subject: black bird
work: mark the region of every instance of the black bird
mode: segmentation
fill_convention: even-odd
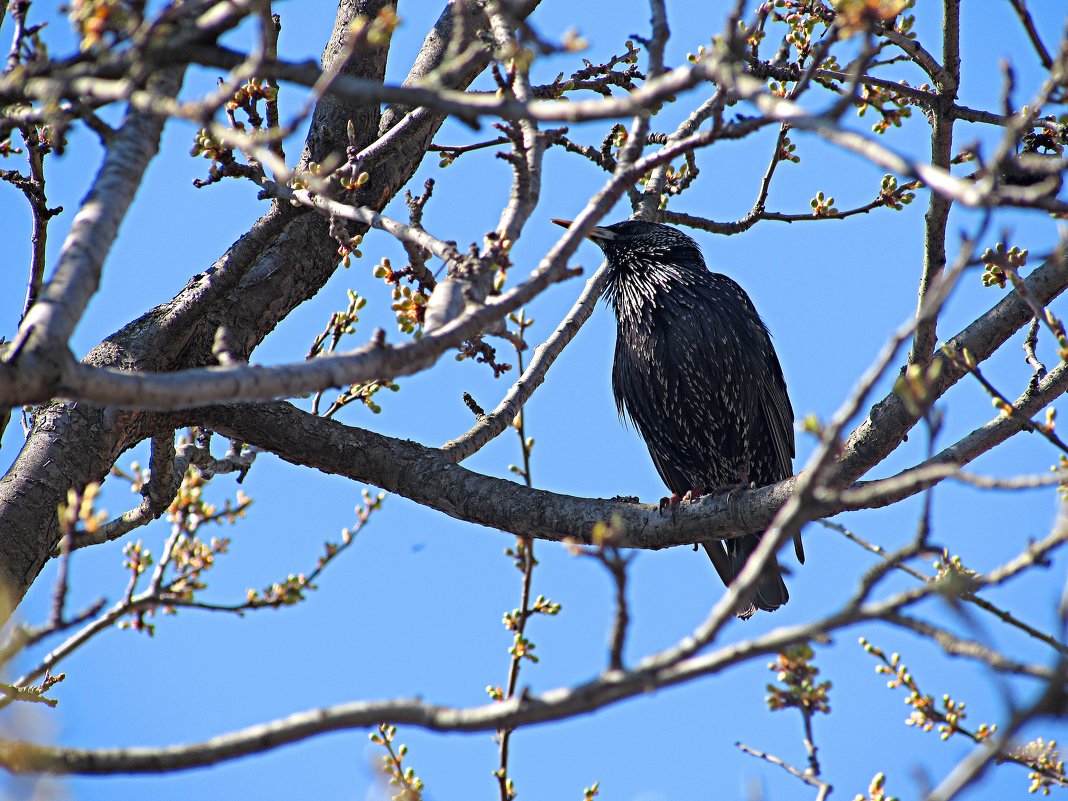
[[[605,254],[609,280],[604,295],[616,313],[617,331],[612,383],[619,414],[631,420],[646,443],[657,470],[677,502],[678,498],[741,486],[772,484],[790,476],[794,449],[793,413],[783,375],[767,329],[746,293],[732,278],[708,271],[696,241],[668,225],[630,220],[592,229],[588,236]],[[761,531],[740,537],[703,545],[725,585],[730,585],[760,542]],[[735,613],[745,620],[758,609],[773,611],[790,598],[774,556],[749,597],[744,599]],[[795,542],[796,555],[803,563],[804,557],[799,537]],[[567,228],[570,221],[552,220]]]

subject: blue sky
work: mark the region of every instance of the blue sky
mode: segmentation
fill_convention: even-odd
[[[157,745],[193,741],[295,712],[349,700],[420,696],[431,702],[464,705],[485,703],[485,685],[504,683],[510,640],[499,619],[519,602],[519,576],[503,553],[513,538],[389,497],[354,546],[327,571],[305,604],[240,618],[189,611],[157,621],[156,637],[110,630],[65,663],[57,710],[8,711],[0,726],[47,742],[86,747]],[[809,797],[795,779],[734,749],[736,740],[803,765],[800,716],[766,711],[764,685],[774,677],[761,661],[570,721],[521,731],[512,738],[512,773],[522,799],[581,798],[582,788],[599,779],[605,799],[744,799],[756,783],[773,799]],[[914,309],[927,192],[905,210],[817,224],[765,222],[737,237],[696,234],[710,266],[745,285],[774,335],[797,414],[829,418],[890,333]],[[893,795],[917,798],[918,775],[937,782],[969,747],[902,726],[908,710],[855,641],[859,635],[903,654],[925,691],[965,699],[973,723],[1000,720],[1006,709],[986,671],[885,626],[869,625],[843,631],[816,652],[835,710],[814,723],[825,775],[843,799],[864,790],[875,772],[886,771]],[[121,325],[171,296],[220,255],[265,209],[252,185],[231,181],[199,191],[191,185],[208,164],[188,157],[193,128],[172,122],[105,269],[103,284],[76,333],[72,347],[80,356]],[[556,364],[526,410],[535,486],[582,496],[636,495],[651,503],[665,493],[639,437],[619,425],[609,385],[614,321],[602,307]],[[314,565],[323,543],[351,524],[362,487],[261,455],[244,486],[255,502],[239,526],[209,532],[234,538],[230,552],[213,571],[205,598],[225,602]],[[145,797],[363,799],[378,798],[366,731],[330,735],[218,767],[158,777],[71,779],[50,786],[61,797],[118,801]],[[613,593],[605,570],[554,545],[539,543],[535,589],[564,605],[559,617],[533,620],[530,633],[542,662],[524,667],[521,684],[536,692],[589,679],[605,666]],[[514,379],[447,356],[430,372],[399,381],[400,392],[381,397],[381,415],[350,406],[343,421],[435,446],[461,434],[472,422],[462,391],[491,409]],[[1053,490],[997,495],[948,484],[935,490],[934,533],[976,570],[990,569],[1048,531],[1058,507]],[[702,620],[723,589],[704,556],[682,548],[638,555],[631,568],[629,662],[674,643]],[[509,166],[487,150],[469,154],[444,171],[430,158],[410,184],[439,181],[423,222],[431,233],[466,245],[494,228],[508,190]],[[363,256],[281,325],[254,355],[259,364],[300,360],[349,287],[370,298],[353,345],[379,325],[397,337],[385,290],[370,270],[383,256],[403,265],[402,248],[377,231],[364,239]],[[727,629],[720,642],[739,640],[831,610],[848,595],[871,558],[837,534],[813,524],[805,532],[808,563],[799,570],[789,555],[791,604]],[[999,57],[1014,58],[1020,104],[1038,87],[1037,61],[1006,4],[965,3],[961,101],[977,107],[998,109]],[[495,797],[496,747],[490,734],[439,736],[403,726],[399,735],[432,800]],[[781,164],[767,208],[802,213],[817,190],[834,196],[840,210],[874,198],[883,171],[797,132],[800,165]],[[700,153],[701,179],[670,208],[728,222],[748,212],[775,139],[772,130]],[[548,152],[541,202],[512,256],[519,274],[531,268],[561,233],[548,219],[574,216],[604,179],[593,166],[555,149]],[[648,30],[645,2],[545,4],[533,21],[550,38],[573,26],[589,41],[591,61],[621,50],[626,35]],[[65,156],[50,163],[49,200],[67,210],[51,224],[50,252],[53,258],[101,155],[92,135],[77,131]],[[8,258],[0,304],[0,335],[12,336],[20,311],[30,223],[20,194],[5,185],[0,192]],[[72,562],[71,607],[121,595],[126,581],[119,542],[79,552]],[[281,53],[293,61],[317,57],[334,18],[330,2],[282,3]],[[1061,554],[1048,571],[989,593],[1039,627],[1050,630],[1067,560]],[[671,3],[669,62],[677,63],[721,28],[729,3]],[[912,538],[921,506],[916,499],[889,509],[842,517],[840,521],[889,549]],[[973,466],[997,476],[1045,472],[1058,456],[1042,439],[1020,436]],[[993,416],[989,399],[975,383],[964,382],[947,395],[943,446]],[[402,4],[388,76],[402,78],[439,4]],[[1010,231],[1010,241],[1039,254],[1053,247],[1058,227],[1040,214],[999,214],[986,246]],[[938,331],[945,338],[996,302],[1001,290],[983,288],[977,271],[958,287]],[[579,278],[552,288],[529,309],[532,344],[549,334],[582,288]],[[988,374],[1013,398],[1030,375],[1016,340],[991,362]],[[509,431],[464,464],[502,477],[519,458],[517,438]],[[1027,782],[1023,769],[1005,765],[968,798],[1025,798]],[[927,126],[918,114],[889,142],[918,158],[927,154]],[[20,611],[25,622],[45,619],[53,571],[44,572]],[[1020,659],[1048,659],[1033,643],[982,622],[994,640]],[[916,436],[872,475],[887,475],[922,458],[925,437]],[[1038,27],[1051,47],[1065,22],[1053,3],[1036,3]],[[48,19],[58,53],[70,48],[63,17],[41,2],[32,19]],[[118,482],[106,487],[101,505],[115,516],[139,500]],[[700,90],[681,96],[654,127],[665,130],[703,98]],[[981,140],[989,152],[1000,130],[958,124],[957,144]],[[953,211],[949,247],[978,224],[975,212]],[[941,21],[931,4],[920,4],[919,36],[936,37]],[[485,135],[448,123],[436,141],[460,145]],[[564,56],[537,64],[536,82],[574,68]],[[157,554],[168,527],[162,522],[136,533]],[[5,468],[22,442],[14,420],[0,449]],[[216,73],[198,69],[187,87],[187,97],[212,85]],[[572,126],[572,137],[597,144],[604,126]],[[933,619],[952,623],[953,613],[932,600],[919,608]],[[574,260],[592,272],[601,254],[587,243]],[[234,481],[223,476],[211,486],[214,499],[233,497]],[[1068,730],[1045,722],[1027,732],[1063,740]],[[28,782],[5,780],[10,797],[29,797]],[[295,110],[304,98],[286,86],[281,97]],[[798,470],[813,444],[799,434]],[[119,462],[148,461],[143,446]],[[869,132],[871,116],[848,122]],[[1035,688],[1012,683],[1027,701]],[[386,211],[404,219],[403,200]],[[622,203],[606,221],[628,216]]]

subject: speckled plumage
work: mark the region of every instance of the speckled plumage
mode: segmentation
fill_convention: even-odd
[[[645,441],[658,472],[671,492],[680,495],[696,489],[706,492],[742,485],[767,485],[791,476],[794,451],[793,414],[782,372],[768,332],[747,294],[732,279],[709,271],[694,239],[669,226],[638,221],[626,221],[596,229],[590,238],[604,251],[610,273],[605,296],[616,313],[618,326],[612,382],[618,410],[632,422]],[[704,546],[723,581],[729,585],[760,542],[760,532]],[[773,559],[748,600],[736,612],[747,618],[758,608],[771,612],[790,598],[777,562]]]

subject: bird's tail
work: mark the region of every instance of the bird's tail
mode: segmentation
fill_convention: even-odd
[[[741,599],[735,613],[740,619],[748,619],[759,609],[771,612],[789,601],[789,594],[776,558],[774,554],[748,595]],[[759,534],[755,533],[746,536],[733,538],[722,542],[716,541],[704,543],[704,547],[724,584],[729,587],[737,576],[743,569],[749,557],[759,546],[761,539]]]

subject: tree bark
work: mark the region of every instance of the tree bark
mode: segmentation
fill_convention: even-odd
[[[219,327],[227,328],[232,355],[246,359],[267,334],[295,308],[316,294],[338,266],[337,244],[329,234],[327,221],[316,213],[279,204],[265,215],[208,270],[194,276],[175,298],[130,323],[93,350],[84,361],[129,370],[162,371],[213,364],[212,345]],[[75,401],[56,401],[35,410],[33,427],[14,465],[0,481],[0,613],[4,619],[17,606],[57,544],[59,532],[56,510],[70,489],[102,481],[122,452],[148,437],[173,430],[173,416],[120,410]],[[380,211],[412,177],[445,116],[428,112],[402,135],[387,140],[362,167],[371,177],[351,200]],[[348,147],[347,122],[354,119],[358,150],[364,150],[403,118],[403,110],[390,108],[380,115],[378,103],[351,104],[327,95],[317,103],[303,161],[322,161],[328,154]],[[444,65],[454,14],[446,7],[405,82],[413,82]],[[324,52],[324,69],[343,54],[347,27],[358,14],[373,18],[388,0],[341,0],[332,36]],[[383,81],[388,47],[353,54],[340,70],[342,74]],[[448,81],[453,88],[464,89],[488,65],[489,53],[485,51]],[[467,4],[469,42],[487,26],[478,5]],[[522,13],[528,14],[538,3],[528,2]],[[367,229],[353,225],[353,235]]]

